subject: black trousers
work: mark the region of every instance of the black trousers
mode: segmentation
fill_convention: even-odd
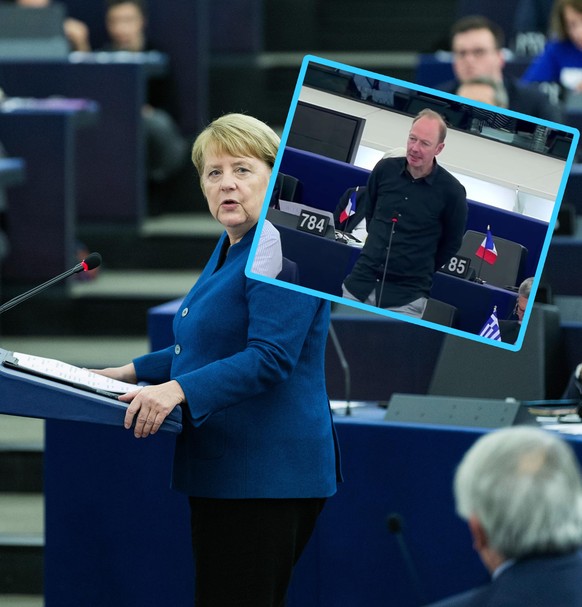
[[[196,590],[195,607],[283,607],[293,568],[312,534],[317,518],[325,503],[325,499],[247,499],[233,500],[198,498],[190,497],[192,539],[195,564]]]

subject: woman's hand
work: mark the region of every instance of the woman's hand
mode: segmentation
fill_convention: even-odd
[[[139,438],[144,438],[157,432],[165,419],[176,406],[185,402],[185,395],[179,383],[174,380],[158,385],[146,386],[138,390],[119,396],[119,401],[130,403],[125,416],[124,425],[126,429],[130,429],[137,413],[134,431],[134,437]]]

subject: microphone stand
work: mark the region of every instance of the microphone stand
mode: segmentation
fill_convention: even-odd
[[[386,256],[380,292],[376,305],[377,307],[381,307],[381,304],[385,281],[392,242],[393,237],[400,213],[393,211],[392,224]]]
[[[394,535],[400,552],[408,573],[411,582],[420,605],[426,605],[427,601],[422,582],[409,549],[403,535],[403,520],[400,514],[396,513],[392,513],[387,516],[386,524],[389,532]]]
[[[350,369],[342,348],[332,323],[330,320],[329,329],[329,334],[332,340],[333,345],[341,365],[344,375],[345,398],[346,404],[345,415],[348,416],[352,415],[350,403],[351,387],[351,378]]]
[[[101,262],[101,256],[97,253],[92,253],[83,261],[76,265],[72,268],[55,277],[12,299],[0,306],[0,315],[44,290],[76,273],[93,269],[99,266]]]

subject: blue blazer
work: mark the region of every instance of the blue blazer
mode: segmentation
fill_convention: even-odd
[[[222,266],[220,260],[227,236],[223,234],[204,271],[184,301],[174,320],[175,346],[139,358],[134,361],[138,379],[157,384],[173,378],[180,383],[186,397],[184,430],[177,440],[172,487],[189,495],[218,498],[292,498],[327,497],[335,493],[339,472],[339,455],[325,384],[324,357],[330,314],[329,302],[284,288],[247,278],[244,272],[254,233],[253,227],[238,244],[231,246]]]
[[[533,557],[520,560],[504,571],[489,584],[435,603],[431,607],[582,607],[582,553],[578,551],[561,555],[553,555]]]

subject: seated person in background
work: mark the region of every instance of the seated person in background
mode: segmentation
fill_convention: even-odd
[[[448,92],[455,92],[461,83],[483,77],[491,79],[504,87],[508,100],[509,109],[551,121],[560,121],[560,107],[551,103],[547,95],[532,84],[525,84],[503,74],[505,62],[503,51],[504,41],[504,34],[499,26],[483,16],[476,15],[462,18],[453,25],[451,32],[451,47],[453,55],[453,68],[455,80],[443,83],[436,88]]]
[[[357,187],[348,188],[341,197],[337,206],[333,213],[336,229],[342,232],[351,234],[361,242],[365,242],[367,235],[365,213],[365,209],[362,198],[367,186],[355,186]]]
[[[67,17],[63,25],[66,38],[68,39],[72,51],[78,51],[87,52],[91,50],[89,30],[85,23],[77,19]],[[51,0],[16,0],[17,5],[28,8],[41,8],[51,5]]]
[[[493,431],[480,438],[464,456],[455,474],[454,489],[457,512],[468,524],[473,540],[473,546],[493,578],[489,584],[436,603],[433,607],[569,607],[582,605],[582,552],[582,484],[578,462],[570,446],[556,435],[542,429],[522,426]]]
[[[534,59],[522,78],[526,82],[554,82],[559,83],[566,89],[578,92],[582,91],[582,0],[556,0],[553,6],[552,14],[551,37],[544,50],[538,57]]]
[[[501,340],[506,343],[514,343],[517,339],[530,294],[533,281],[533,276],[524,280],[520,285],[518,289],[518,294],[515,307],[513,313],[517,318],[517,320],[500,320],[499,323],[501,335]]]
[[[168,77],[160,81],[153,79],[148,88],[148,104],[143,109],[144,124],[146,133],[148,178],[152,181],[159,183],[171,178],[188,164],[188,144],[180,132],[170,112],[175,112],[175,103],[171,94],[172,82]],[[111,41],[103,50],[114,51],[144,52],[154,50],[147,44],[145,32],[147,21],[145,5],[141,0],[107,0],[106,20],[106,29]]]
[[[490,78],[482,77],[477,77],[461,83],[456,91],[457,95],[483,103],[503,108],[508,108],[509,101],[506,89],[502,82],[498,82]],[[470,127],[473,132],[480,132],[484,126],[508,131],[515,132],[515,119],[503,114],[471,106],[470,110],[471,122]]]
[[[508,108],[509,102],[507,92],[503,84],[487,77],[477,77],[465,81],[460,84],[455,92],[457,95],[483,103],[503,108]]]

